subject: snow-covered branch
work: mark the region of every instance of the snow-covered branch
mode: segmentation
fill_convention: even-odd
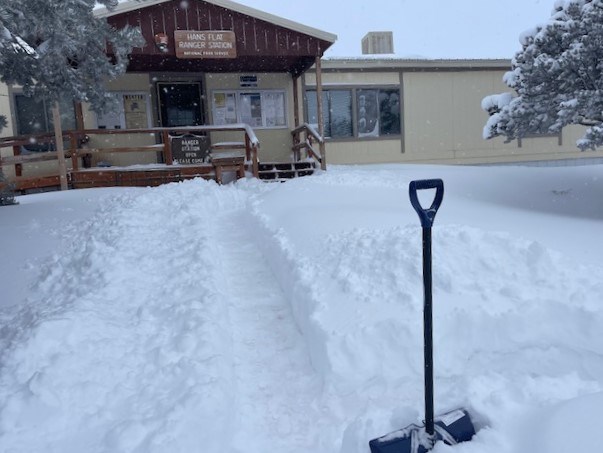
[[[482,108],[491,115],[484,128],[484,139],[502,135],[508,139],[518,138],[535,133],[553,133],[570,124],[577,124],[589,127],[577,146],[584,148],[593,148],[603,144],[603,66],[603,0],[571,0],[556,2],[550,20],[527,31],[520,38],[522,49],[513,59],[511,70],[504,75],[503,82],[516,93],[513,97],[509,94],[487,96],[482,102]]]

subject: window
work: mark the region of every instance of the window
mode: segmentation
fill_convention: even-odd
[[[379,137],[379,119],[378,96],[378,90],[357,90],[357,118],[358,136],[362,137],[372,136]]]
[[[149,127],[150,117],[149,97],[148,93],[141,93],[132,92],[130,93],[115,93],[118,97],[118,109],[112,112],[108,112],[104,114],[97,114],[97,127],[100,129],[143,129]]]
[[[401,109],[400,94],[398,89],[386,89],[378,91],[380,127],[380,135],[399,135],[401,132],[401,128],[400,113]]]
[[[241,122],[248,124],[253,127],[260,127],[263,125],[262,114],[262,102],[260,93],[242,93],[239,98],[240,100],[240,114]]]
[[[22,135],[50,133],[54,133],[54,126],[52,112],[52,103],[26,96],[18,93],[15,98],[17,134]],[[72,130],[76,129],[75,107],[72,101],[62,101],[59,102],[62,130]],[[52,145],[44,144],[32,144],[25,147],[27,151],[36,152],[48,151],[51,150]]]
[[[379,137],[393,135],[399,135],[401,131],[401,113],[400,90],[396,88],[356,88],[354,89],[331,89],[323,90],[323,108],[324,136],[332,138],[352,137],[355,135],[360,138],[367,137]],[[307,121],[316,126],[317,122],[316,90],[308,90],[306,94],[307,106]],[[352,102],[353,97],[357,102],[354,110]]]
[[[54,131],[54,127],[52,113],[52,103],[30,97],[18,93],[15,98],[18,134],[22,135],[46,133]],[[72,101],[60,101],[59,106],[62,130],[71,130],[76,129],[75,109]]]
[[[275,128],[282,127],[286,127],[287,123],[286,118],[286,112],[285,95],[284,91],[227,91],[223,92],[214,92],[212,98],[212,103],[213,123],[216,125],[222,125],[240,123],[246,123],[253,127]]]
[[[351,90],[326,90],[322,92],[323,108],[323,119],[324,133],[325,137],[337,138],[353,136],[352,105],[352,94]],[[307,91],[308,122],[316,127],[318,123],[317,112],[317,104],[316,91]]]
[[[215,125],[221,125],[234,124],[238,122],[236,103],[236,93],[214,93],[213,98],[213,120]]]

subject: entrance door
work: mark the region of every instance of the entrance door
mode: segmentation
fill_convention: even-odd
[[[197,82],[177,82],[167,83],[159,82],[157,86],[159,103],[160,121],[162,127],[198,126],[203,124],[202,106],[201,99],[201,83]]]

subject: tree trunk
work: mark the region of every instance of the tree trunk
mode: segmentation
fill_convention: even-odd
[[[60,186],[61,190],[68,190],[67,177],[67,170],[65,158],[63,139],[59,105],[56,101],[52,109],[56,149],[58,161],[59,170]]]

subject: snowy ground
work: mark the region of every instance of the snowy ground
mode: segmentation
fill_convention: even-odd
[[[267,184],[249,180],[222,187],[200,180],[148,189],[94,189],[18,197],[20,205],[0,208],[0,452],[5,453],[156,453],[230,453],[280,451],[291,453],[367,453],[368,440],[423,419],[421,231],[407,196],[409,180],[436,177],[444,178],[446,193],[434,226],[434,316],[436,413],[466,406],[480,430],[472,441],[454,447],[438,444],[434,452],[544,453],[599,452],[603,395],[603,240],[603,166],[559,168],[399,166],[332,167],[328,172],[282,184]]]

